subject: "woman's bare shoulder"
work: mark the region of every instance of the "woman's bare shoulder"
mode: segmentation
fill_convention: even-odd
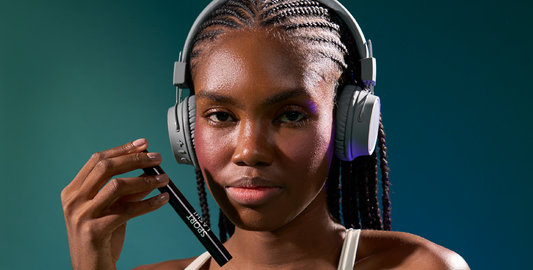
[[[421,237],[409,233],[385,231],[363,230],[361,234],[360,244],[354,269],[424,269],[447,270],[451,269],[458,270],[466,270],[470,269],[464,259],[456,253]]]
[[[192,258],[174,260],[166,261],[158,263],[146,265],[142,265],[132,269],[133,270],[174,270],[178,269],[180,270],[184,269],[196,259],[198,257],[190,257]]]

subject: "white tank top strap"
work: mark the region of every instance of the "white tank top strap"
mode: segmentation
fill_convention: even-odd
[[[350,228],[347,229],[339,261],[337,270],[353,270],[354,265],[358,246],[361,229],[356,229]]]
[[[211,257],[209,253],[206,251],[195,259],[191,264],[184,269],[185,270],[197,270],[201,268]]]
[[[337,270],[353,270],[354,265],[358,246],[361,229],[355,229],[351,228],[346,230],[346,233],[339,261]],[[201,268],[211,257],[208,252],[205,252],[199,256],[186,268],[183,270],[197,270]]]

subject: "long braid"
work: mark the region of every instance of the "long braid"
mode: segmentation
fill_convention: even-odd
[[[223,242],[227,241],[227,234],[231,237],[234,233],[235,229],[235,225],[228,219],[224,212],[220,209],[219,219],[218,226],[219,224],[220,234],[220,238],[221,242]]]
[[[334,219],[339,222],[341,221],[340,212],[340,192],[339,188],[340,184],[339,182],[340,162],[338,158],[334,157],[331,164],[326,183],[326,192],[329,211]]]
[[[225,219],[225,215],[221,209],[220,211],[218,224],[220,232],[220,239],[222,243],[226,242],[227,240],[227,232],[224,220]]]
[[[361,223],[361,227],[364,229],[371,228],[371,217],[369,209],[368,190],[368,178],[365,170],[366,168],[366,156],[362,156],[357,158],[352,161],[352,166],[356,168],[354,173],[356,177],[357,184],[358,198],[359,208]]]
[[[369,191],[369,195],[368,200],[369,198],[370,213],[372,217],[373,223],[371,228],[381,230],[383,229],[378,198],[378,188],[377,165],[377,153],[375,150],[372,155],[367,158],[367,168]]]
[[[391,204],[389,194],[389,186],[390,186],[388,173],[389,169],[387,159],[387,149],[385,139],[386,135],[385,135],[381,114],[380,116],[380,120],[378,136],[378,143],[379,149],[381,174],[382,188],[382,193],[383,215],[383,226],[384,230],[391,230]]]
[[[359,190],[358,181],[358,176],[356,172],[355,174],[356,169],[355,164],[352,162],[346,162],[350,164],[351,170],[351,174],[349,178],[349,181],[353,184],[351,184],[353,188],[352,189],[348,194],[352,199],[352,206],[351,206],[354,210],[352,214],[353,215],[353,219],[352,224],[353,224],[353,228],[358,229],[362,228],[362,226],[360,220],[360,210],[359,212],[360,206],[358,191]]]
[[[350,162],[342,162],[341,168],[342,182],[342,210],[344,225],[347,227],[353,227],[354,220],[353,213],[357,208],[353,208],[353,198],[352,194],[354,182],[352,180],[350,176],[352,172],[352,168]]]
[[[235,230],[235,225],[230,221],[228,217],[224,214],[223,217],[224,217],[223,221],[225,225],[226,230],[228,234],[230,237],[234,234]]]
[[[205,183],[201,170],[196,170],[197,185],[198,193],[200,201],[200,205],[202,210],[202,217],[205,223],[209,226],[211,226],[210,223],[210,217],[208,204],[207,199],[207,195],[205,187]]]

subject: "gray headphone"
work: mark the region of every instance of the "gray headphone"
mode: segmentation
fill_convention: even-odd
[[[380,99],[372,93],[376,80],[376,61],[372,54],[372,48],[370,40],[366,41],[359,26],[351,14],[337,0],[316,0],[326,7],[334,11],[343,24],[350,29],[357,46],[358,52],[361,57],[361,76],[365,89],[352,85],[345,86],[341,94],[336,112],[335,153],[340,160],[351,161],[359,156],[371,155],[374,150],[378,133],[380,114]],[[204,21],[220,6],[229,0],[213,0],[198,16],[189,32],[179,60],[175,62],[173,82],[177,89],[176,93],[177,97],[176,105],[168,109],[168,128],[170,141],[173,153],[178,163],[183,164],[189,164],[199,168],[194,147],[194,131],[196,112],[195,96],[191,95],[182,100],[182,89],[189,87],[192,83],[188,81],[190,55],[194,39]]]

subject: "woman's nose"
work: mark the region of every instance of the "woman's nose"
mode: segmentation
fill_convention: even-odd
[[[267,166],[272,164],[274,156],[273,144],[271,142],[272,138],[269,135],[268,128],[263,126],[259,123],[255,123],[242,121],[238,133],[236,140],[236,146],[232,158],[232,162],[241,166]]]

